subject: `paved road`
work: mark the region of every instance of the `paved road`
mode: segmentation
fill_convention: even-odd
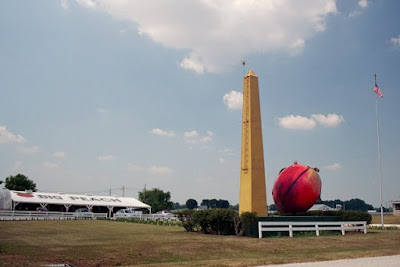
[[[261,267],[318,267],[375,267],[381,266],[388,267],[400,267],[400,255],[394,255],[396,256],[372,257],[366,258],[350,259],[331,261],[316,262],[308,263],[296,263],[288,264],[268,265],[258,266]]]

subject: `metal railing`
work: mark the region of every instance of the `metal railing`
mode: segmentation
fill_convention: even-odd
[[[107,213],[80,212],[55,212],[33,211],[18,211],[0,210],[0,220],[60,220],[91,219],[95,220],[98,219],[107,219]]]
[[[325,221],[313,222],[295,222],[291,221],[287,222],[283,222],[259,221],[258,226],[259,234],[259,238],[262,238],[262,232],[289,232],[289,236],[293,238],[293,231],[315,231],[317,236],[319,236],[320,231],[335,230],[340,230],[344,236],[346,230],[363,230],[366,235],[367,231],[366,221],[343,221],[329,222]]]

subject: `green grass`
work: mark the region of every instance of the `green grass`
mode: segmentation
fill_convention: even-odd
[[[315,236],[304,236],[260,239],[243,237],[202,235],[197,233],[185,233],[182,227],[164,226],[108,221],[13,221],[9,222],[3,221],[0,225],[0,266],[13,266],[69,263],[79,266],[113,266],[118,265],[177,266],[248,266],[266,264],[314,261],[400,254],[400,230],[387,231],[379,230],[370,230],[367,235],[360,233],[349,233],[344,236],[339,235]]]

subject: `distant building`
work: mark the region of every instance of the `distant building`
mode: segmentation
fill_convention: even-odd
[[[310,211],[328,211],[337,210],[335,209],[334,209],[324,204],[316,204],[312,206],[309,210]]]
[[[394,200],[396,201],[392,201],[393,215],[400,216],[400,200]]]

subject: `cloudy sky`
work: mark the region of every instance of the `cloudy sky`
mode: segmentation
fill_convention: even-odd
[[[379,186],[377,152],[377,134],[375,114],[374,73],[385,97],[378,100],[380,120],[384,202],[400,198],[400,180],[398,176],[400,116],[400,30],[400,1],[368,0],[292,0],[218,0],[129,1],[125,0],[47,0],[27,1],[4,0],[0,5],[0,180],[21,172],[36,182],[39,190],[45,191],[105,194],[121,194],[124,185],[125,195],[136,196],[143,186],[171,191],[173,201],[183,203],[188,199],[222,198],[236,205],[239,196],[242,78],[245,72],[253,70],[259,78],[268,202],[272,203],[272,185],[280,169],[296,161],[319,169],[322,180],[322,199],[343,199],[359,198],[379,206]]]

